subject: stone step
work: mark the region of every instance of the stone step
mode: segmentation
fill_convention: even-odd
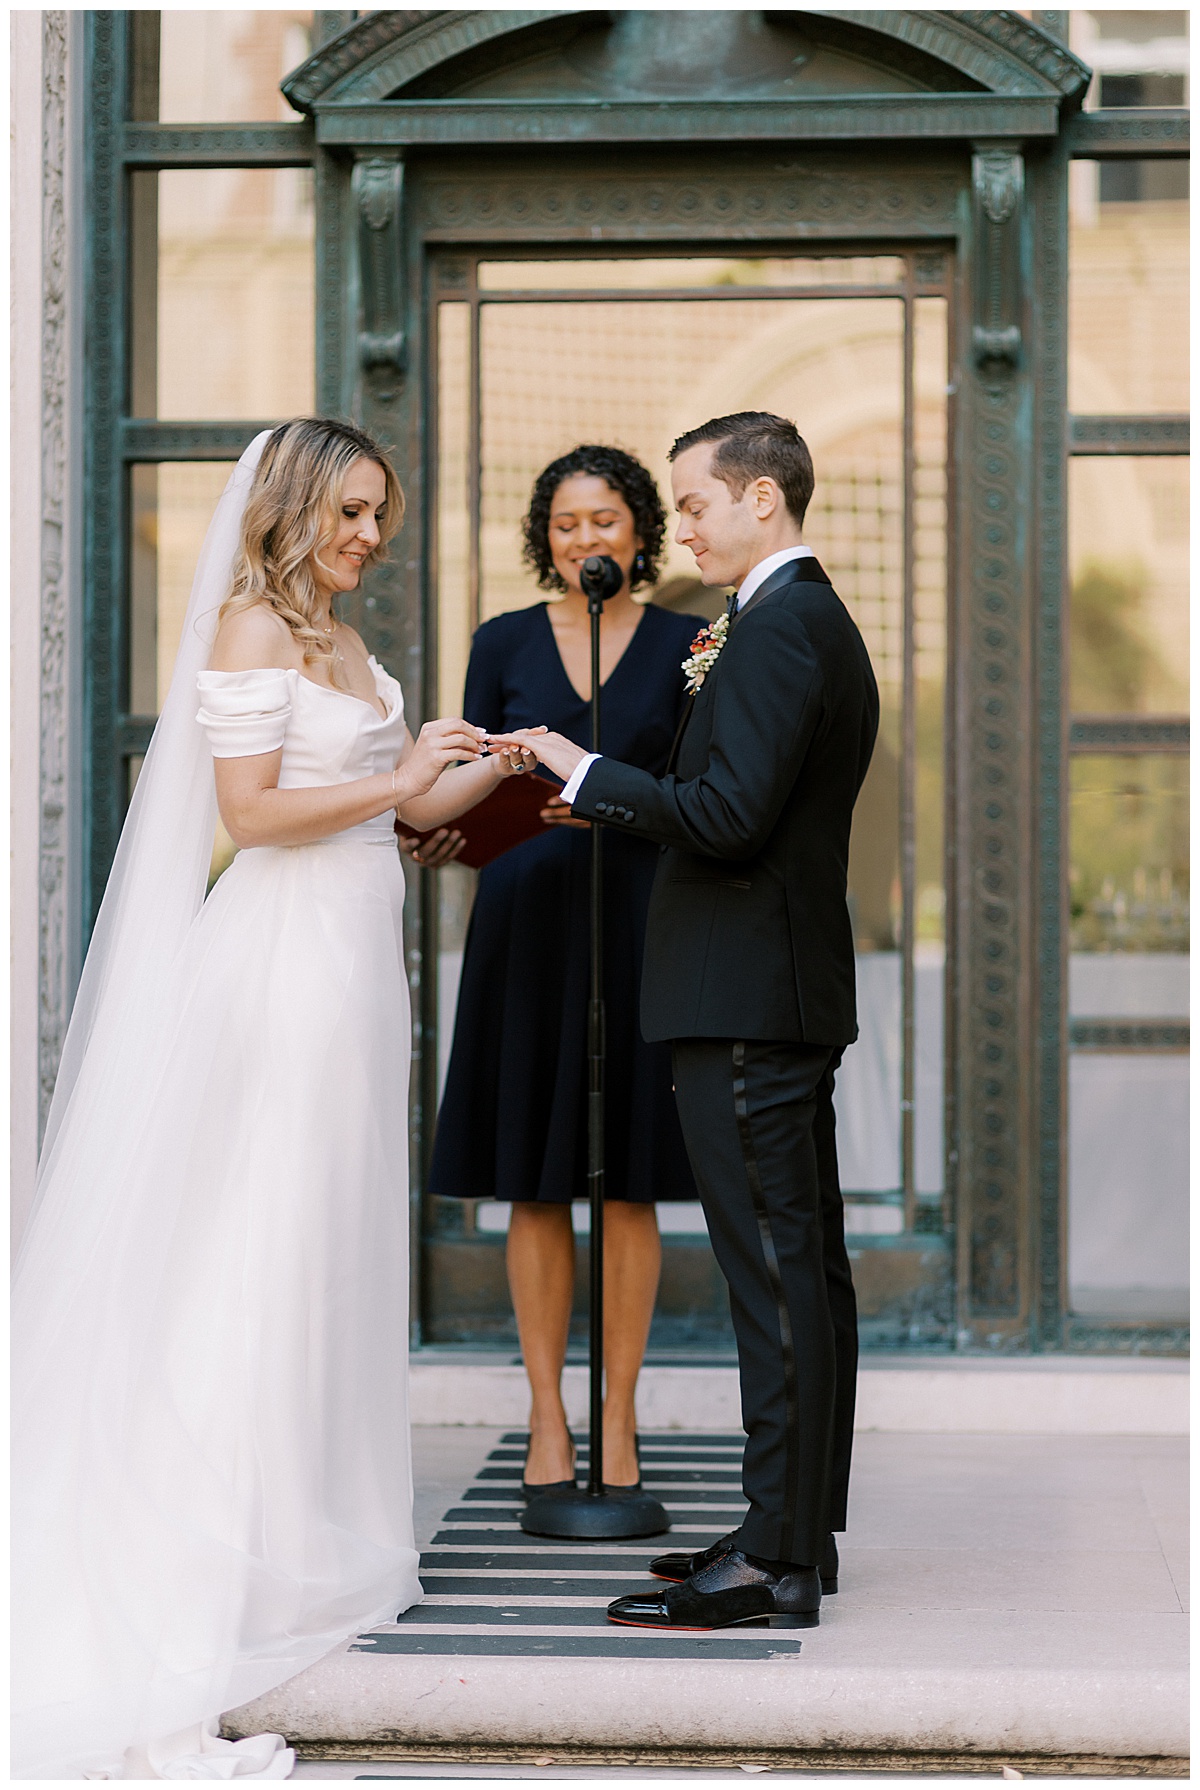
[[[607,1599],[645,1583],[648,1560],[665,1546],[701,1548],[739,1519],[718,1461],[739,1444],[736,1430],[646,1434],[644,1454],[665,1455],[722,1503],[692,1506],[665,1538],[595,1544],[525,1536],[510,1471],[526,1435],[458,1427],[416,1432],[417,1515],[426,1601],[344,1646],[292,1681],[225,1718],[230,1737],[274,1729],[300,1749],[303,1775],[321,1775],[317,1760],[359,1760],[359,1776],[389,1776],[387,1763],[525,1761],[531,1765],[763,1763],[777,1769],[1025,1770],[1182,1776],[1187,1752],[1186,1445],[1174,1438],[864,1434],[859,1440],[838,1594],[824,1600],[819,1628],[800,1632],[750,1628],[681,1635],[620,1628],[606,1622]]]
[[[1189,1387],[1188,1362],[1177,1358],[1040,1356],[1020,1358],[974,1355],[912,1357],[867,1355],[860,1362],[855,1429],[938,1434],[1020,1433],[1055,1435],[1187,1435]],[[425,1350],[413,1354],[411,1366],[411,1411],[414,1424],[492,1425],[524,1423],[528,1416],[529,1388],[520,1362],[498,1360],[494,1354]],[[638,1390],[638,1420],[642,1430],[736,1430],[741,1422],[737,1370],[732,1364],[650,1365],[643,1367]],[[587,1368],[572,1364],[564,1372],[564,1397],[571,1424],[586,1426],[588,1406]]]

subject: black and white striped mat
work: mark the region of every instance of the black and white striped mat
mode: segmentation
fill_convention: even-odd
[[[425,1601],[400,1616],[396,1624],[360,1636],[351,1649],[360,1653],[456,1656],[763,1659],[799,1653],[801,1641],[761,1628],[730,1629],[706,1634],[671,1634],[621,1627],[606,1621],[606,1604],[616,1597],[657,1583],[645,1571],[651,1557],[668,1549],[699,1550],[737,1526],[747,1507],[741,1492],[742,1435],[656,1434],[641,1439],[642,1482],[663,1502],[671,1522],[669,1534],[640,1541],[568,1542],[526,1535],[519,1529],[520,1481],[528,1437],[523,1431],[505,1434],[459,1502],[448,1510],[420,1564]],[[581,1483],[587,1472],[587,1443],[577,1439]]]

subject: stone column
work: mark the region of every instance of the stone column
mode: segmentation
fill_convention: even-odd
[[[11,642],[12,861],[11,1156],[13,1236],[19,1236],[31,1200],[36,1158],[78,974],[78,903],[75,897],[80,799],[76,695],[79,589],[73,504],[78,487],[74,464],[79,432],[77,368],[80,308],[74,286],[79,241],[72,210],[78,187],[76,160],[81,150],[74,100],[77,89],[77,16],[63,10],[12,14],[12,281]]]

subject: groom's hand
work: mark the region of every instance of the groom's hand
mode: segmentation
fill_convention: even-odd
[[[504,736],[492,736],[488,745],[493,748],[514,745],[532,751],[541,762],[565,783],[582,760],[589,756],[588,752],[560,734],[539,729],[514,731]]]

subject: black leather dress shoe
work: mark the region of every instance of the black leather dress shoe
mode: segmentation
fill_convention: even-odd
[[[785,1575],[777,1575],[757,1565],[733,1547],[686,1580],[659,1592],[650,1591],[619,1598],[608,1606],[608,1620],[622,1625],[671,1630],[709,1630],[737,1625],[806,1628],[818,1626],[821,1597],[820,1578],[816,1567],[798,1567]]]
[[[652,1576],[675,1583],[681,1583],[736,1546],[738,1535],[736,1531],[721,1538],[707,1549],[694,1553],[667,1553],[649,1561],[648,1569]],[[830,1533],[818,1567],[823,1597],[837,1594],[839,1561],[835,1537]]]

